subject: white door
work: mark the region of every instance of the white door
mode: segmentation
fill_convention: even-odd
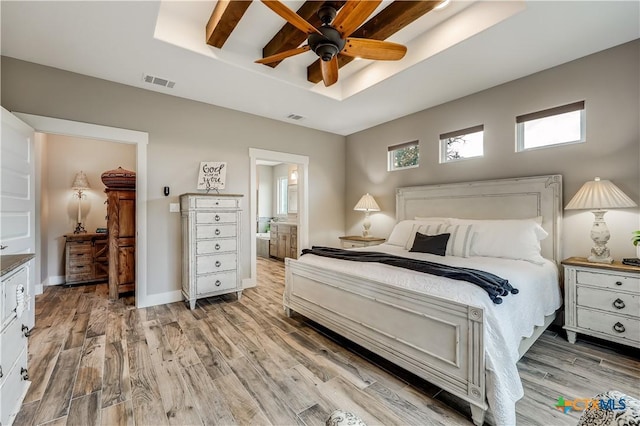
[[[2,255],[9,254],[35,253],[35,173],[34,150],[34,130],[7,110],[2,108],[2,122],[0,144],[0,243]],[[34,297],[35,289],[35,261],[31,261],[29,271],[29,287],[27,291],[28,298]],[[30,328],[34,325],[33,317],[34,313],[33,300],[31,300],[28,320]]]

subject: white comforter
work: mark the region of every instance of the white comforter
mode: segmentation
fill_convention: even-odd
[[[473,284],[380,264],[353,262],[311,255],[301,256],[299,261],[417,291],[439,296],[455,301],[482,308],[484,312],[484,333],[486,369],[487,399],[497,425],[515,425],[515,403],[525,394],[516,366],[519,344],[522,338],[531,336],[535,327],[543,324],[545,316],[552,314],[562,305],[556,265],[551,260],[539,265],[524,261],[484,257],[472,257],[466,258],[409,252],[401,247],[384,244],[356,250],[382,252],[405,257],[431,261],[449,265],[480,269],[509,280],[512,285],[519,290],[519,294],[506,296],[502,304],[494,304],[483,289]]]

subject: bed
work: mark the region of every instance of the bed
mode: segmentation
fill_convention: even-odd
[[[442,263],[488,270],[509,279],[521,292],[517,295],[507,295],[501,305],[494,304],[480,288],[464,282],[435,277],[428,279],[427,289],[417,288],[418,272],[403,270],[386,265],[359,264],[311,255],[285,260],[286,274],[283,299],[285,312],[290,316],[294,311],[340,334],[470,403],[473,423],[482,425],[489,407],[497,424],[515,424],[515,402],[524,395],[515,363],[554,319],[561,302],[557,265],[559,261],[562,190],[561,175],[543,176],[402,188],[396,189],[396,228],[416,219],[451,218],[472,223],[476,220],[497,219],[512,224],[528,219],[535,220],[548,236],[539,242],[540,262],[477,256],[462,257],[412,253],[397,245],[386,244],[365,249],[430,260],[436,258]],[[534,301],[533,295],[540,293],[539,301]]]

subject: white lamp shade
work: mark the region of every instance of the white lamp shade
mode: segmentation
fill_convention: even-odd
[[[85,190],[90,188],[90,186],[87,177],[83,171],[79,171],[76,175],[72,184],[72,189],[77,191],[78,190]]]
[[[636,203],[632,200],[614,184],[608,180],[602,180],[597,177],[593,181],[589,181],[584,184],[567,205],[564,209],[579,209],[602,210],[613,208],[628,208],[635,207]]]
[[[374,198],[368,193],[362,196],[354,208],[354,210],[359,211],[380,211],[380,209]]]

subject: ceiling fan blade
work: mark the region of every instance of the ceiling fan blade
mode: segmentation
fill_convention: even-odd
[[[349,37],[373,12],[381,2],[381,0],[367,0],[363,1],[353,0],[349,0],[340,10],[337,16],[334,20],[331,25],[338,30],[343,38]]]
[[[295,49],[286,50],[286,51],[263,58],[255,61],[255,63],[268,64],[274,62],[278,62],[289,57],[303,53],[310,50],[309,44]]]
[[[262,0],[263,3],[273,11],[299,30],[307,34],[314,33],[322,34],[319,30],[309,23],[295,12],[279,1],[275,0]]]
[[[321,70],[323,78],[323,82],[327,88],[337,82],[338,78],[338,67],[337,54],[329,61],[321,61]]]
[[[339,53],[348,56],[376,60],[401,60],[405,55],[407,50],[406,46],[400,44],[384,41],[370,39],[354,38],[347,38],[344,49]]]

